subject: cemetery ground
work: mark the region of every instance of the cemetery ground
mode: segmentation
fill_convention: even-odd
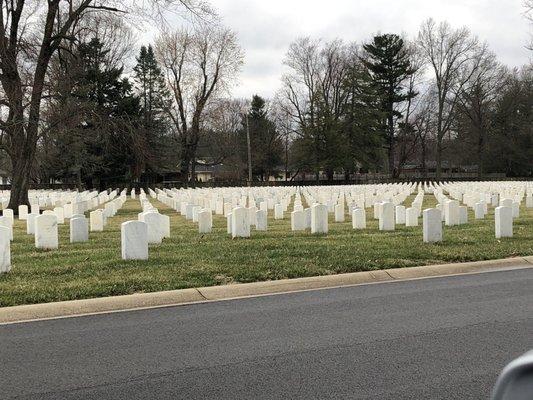
[[[397,224],[394,232],[379,232],[377,220],[372,219],[372,210],[367,208],[367,230],[353,230],[350,217],[343,223],[335,223],[331,213],[328,235],[313,235],[308,232],[291,232],[290,213],[285,213],[285,220],[275,220],[269,211],[268,232],[252,231],[252,238],[231,239],[226,230],[226,217],[213,216],[213,233],[199,235],[197,225],[158,201],[152,200],[152,204],[171,218],[171,237],[158,245],[150,245],[150,258],[146,261],[125,261],[120,258],[120,223],[136,219],[140,209],[139,201],[129,199],[109,223],[103,232],[91,232],[89,242],[70,244],[68,222],[59,226],[60,241],[58,250],[48,251],[35,249],[32,235],[26,235],[26,223],[17,219],[14,226],[14,240],[11,245],[13,268],[9,274],[0,275],[0,306],[8,306],[207,286],[333,274],[454,262],[474,261],[519,256],[533,255],[533,209],[528,209],[522,204],[519,218],[514,220],[514,234],[512,238],[494,239],[494,209],[490,208],[484,220],[476,220],[470,208],[468,224],[450,227],[444,225],[444,242],[428,244],[422,242],[421,218],[418,227],[407,227]],[[434,195],[425,195],[423,209],[436,206]],[[414,195],[407,202],[414,200]]]

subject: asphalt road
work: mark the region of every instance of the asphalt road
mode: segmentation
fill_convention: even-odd
[[[498,373],[507,362],[533,347],[533,269],[529,269],[304,292],[228,301],[0,326],[0,399],[233,399],[487,399]]]

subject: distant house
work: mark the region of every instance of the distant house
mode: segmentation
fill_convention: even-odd
[[[211,165],[206,165],[204,161],[198,161],[198,163],[195,168],[195,180],[199,182],[209,182],[215,180],[215,176],[216,170],[215,166]]]

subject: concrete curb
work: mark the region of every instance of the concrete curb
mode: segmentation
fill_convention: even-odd
[[[493,260],[435,265],[349,273],[343,274],[281,280],[186,289],[128,295],[27,305],[0,308],[0,324],[4,324],[105,313],[180,305],[283,293],[376,283],[473,273],[491,272],[514,269],[533,268],[533,256]]]

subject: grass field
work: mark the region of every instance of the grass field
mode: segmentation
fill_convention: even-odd
[[[150,259],[146,261],[122,261],[120,254],[120,223],[136,218],[141,206],[137,200],[128,200],[115,217],[111,218],[104,232],[91,233],[89,243],[69,244],[69,224],[60,225],[60,247],[56,251],[35,250],[32,235],[26,235],[26,221],[16,221],[12,246],[12,272],[0,276],[0,306],[45,302],[224,284],[235,282],[248,282],[422,265],[440,263],[491,259],[533,254],[533,210],[522,207],[520,218],[514,221],[514,238],[496,240],[494,234],[494,215],[492,207],[484,220],[476,221],[469,210],[469,224],[455,227],[444,227],[444,242],[437,244],[423,244],[422,239],[422,226],[412,227],[398,226],[395,232],[380,232],[371,210],[367,208],[367,230],[352,230],[350,217],[345,223],[334,223],[330,215],[329,234],[316,236],[306,232],[294,233],[290,231],[290,214],[286,214],[284,220],[274,220],[270,214],[268,232],[252,232],[252,238],[232,240],[226,233],[226,219],[215,215],[213,233],[201,236],[197,230],[197,224],[187,221],[175,211],[154,200],[152,204],[171,217],[171,238],[158,245],[150,246]],[[426,195],[423,208],[434,206],[435,200],[432,195]],[[404,203],[410,205],[412,198]]]

